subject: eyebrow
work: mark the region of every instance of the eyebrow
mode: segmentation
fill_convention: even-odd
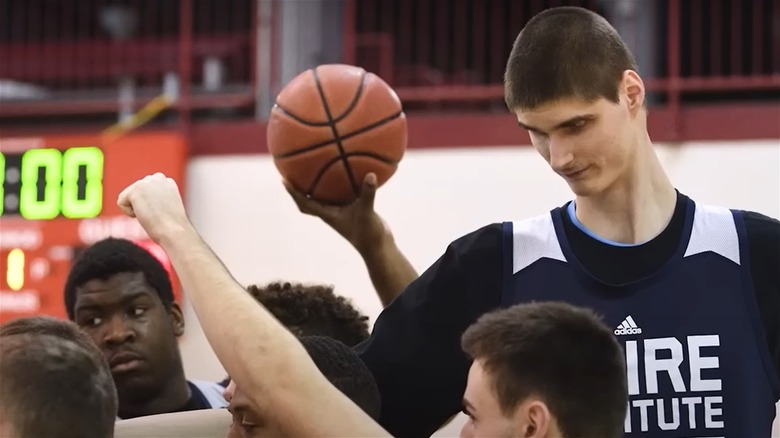
[[[149,297],[151,294],[147,291],[139,291],[128,295],[124,297],[120,300],[120,304],[126,304],[134,301],[139,298],[144,297]],[[77,312],[83,311],[96,310],[106,306],[99,305],[94,303],[90,303],[89,299],[86,299],[87,304],[77,305],[76,304],[74,313],[79,313]]]
[[[562,122],[557,124],[552,130],[554,131],[560,129],[570,127],[581,121],[590,121],[596,118],[596,116],[592,114],[584,114],[573,117]],[[522,122],[518,121],[518,124],[520,127],[530,131],[539,132],[545,132],[540,129],[532,126],[523,124]]]

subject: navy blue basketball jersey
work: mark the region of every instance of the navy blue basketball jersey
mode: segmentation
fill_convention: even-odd
[[[536,301],[561,301],[595,310],[614,331],[626,354],[629,405],[624,427],[627,437],[769,437],[775,415],[775,403],[780,397],[780,386],[770,357],[753,290],[744,226],[740,212],[718,207],[698,205],[688,199],[683,235],[675,255],[654,274],[626,284],[609,284],[593,276],[574,255],[562,223],[565,209],[555,209],[549,214],[518,222],[503,223],[505,274],[501,306]]]

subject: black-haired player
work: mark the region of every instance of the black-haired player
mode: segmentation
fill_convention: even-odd
[[[188,381],[185,376],[177,340],[184,332],[185,326],[181,309],[174,299],[170,278],[162,264],[148,251],[128,240],[109,238],[98,242],[86,249],[74,263],[66,281],[64,296],[68,315],[100,348],[108,361],[119,394],[119,418],[126,418],[181,411],[226,407],[227,403],[222,394],[224,388],[213,382]]]

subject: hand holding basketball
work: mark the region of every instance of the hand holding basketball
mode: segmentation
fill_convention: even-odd
[[[299,192],[288,182],[284,182],[285,187],[292,197],[300,211],[305,214],[319,217],[353,245],[359,253],[364,254],[373,249],[381,246],[381,242],[389,235],[389,230],[384,221],[374,210],[374,201],[377,188],[377,179],[375,174],[369,173],[363,181],[361,191],[357,200],[347,206],[337,206],[323,204]]]
[[[407,126],[401,103],[395,92],[379,77],[358,67],[343,65],[323,65],[302,73],[289,82],[280,93],[269,118],[267,136],[268,147],[277,168],[284,178],[295,190],[324,204],[346,205],[360,197],[363,181],[370,172],[376,175],[376,188],[382,185],[394,174],[407,146]]]

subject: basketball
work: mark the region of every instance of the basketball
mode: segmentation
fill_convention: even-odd
[[[347,204],[358,198],[365,175],[372,172],[377,175],[377,186],[381,186],[394,174],[407,146],[407,125],[401,102],[394,90],[378,76],[358,67],[339,64],[328,64],[304,71],[290,81],[279,94],[270,115],[267,128],[267,145],[279,172],[297,190],[322,203],[338,205]]]

